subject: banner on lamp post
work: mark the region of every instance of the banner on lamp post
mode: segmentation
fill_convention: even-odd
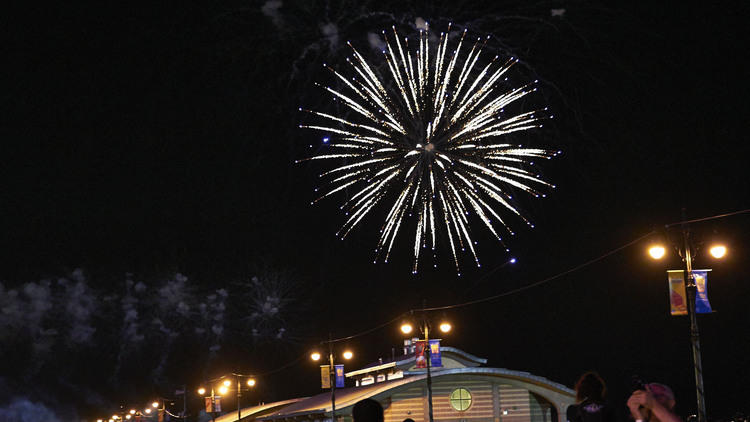
[[[336,364],[335,366],[334,364],[335,372],[335,382],[336,388],[344,388],[345,386],[345,380],[344,365],[342,364]]]
[[[330,366],[328,365],[321,365],[320,368],[321,384],[321,388],[326,389],[331,387]]]
[[[683,270],[668,270],[668,281],[670,296],[670,309],[671,315],[687,315],[687,298],[684,279],[684,274]]]
[[[426,354],[425,350],[426,342],[423,340],[418,340],[415,344],[415,350],[416,368],[426,368],[427,364],[425,353]]]
[[[442,364],[440,348],[440,339],[429,339],[430,355],[430,363],[431,367],[442,367]]]
[[[696,285],[696,298],[695,309],[696,313],[711,313],[712,309],[708,300],[707,293],[707,276],[710,269],[706,270],[693,270],[692,273],[694,281]]]

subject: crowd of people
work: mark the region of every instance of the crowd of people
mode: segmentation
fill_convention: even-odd
[[[680,418],[674,413],[676,402],[673,391],[667,385],[659,383],[644,383],[636,378],[633,383],[633,390],[627,401],[627,407],[632,418],[636,422],[681,422]],[[567,410],[567,422],[616,422],[618,418],[614,407],[607,400],[607,392],[606,385],[602,378],[595,372],[587,372],[580,377],[575,386],[577,404],[570,406]]]

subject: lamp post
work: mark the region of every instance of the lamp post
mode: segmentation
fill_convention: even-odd
[[[329,370],[328,374],[331,391],[331,418],[332,422],[336,422],[336,418],[335,413],[336,413],[335,400],[336,378],[333,346],[333,342],[329,339],[328,343],[329,347]],[[342,357],[346,360],[350,360],[353,356],[353,352],[347,350],[343,352]],[[313,352],[310,358],[314,361],[319,361],[322,357],[319,352]]]
[[[675,245],[684,263],[683,271],[688,302],[687,307],[688,316],[690,321],[690,332],[691,346],[694,368],[694,373],[696,390],[697,410],[698,422],[706,422],[706,411],[702,370],[702,362],[699,330],[696,315],[696,299],[697,287],[693,273],[693,260],[695,257],[689,241],[689,232],[686,225],[682,223],[682,249],[679,245]],[[648,251],[651,258],[658,260],[664,257],[666,253],[666,248],[661,245],[655,245],[650,247]],[[727,250],[725,246],[721,245],[713,245],[709,250],[710,254],[713,258],[720,259],[726,255]]]
[[[206,390],[206,389],[202,387],[198,389],[198,394],[205,398],[210,397],[211,401],[211,407],[212,421],[216,421],[215,414],[215,400],[216,398],[213,386],[212,385],[210,396],[205,396]]]
[[[235,377],[236,381],[237,397],[237,409],[238,421],[241,420],[241,403],[242,389],[243,389],[241,381],[242,378],[248,378],[246,382],[248,390],[256,385],[256,381],[252,375],[248,375],[236,373],[230,374]],[[227,379],[223,383],[223,387],[229,388],[230,383]]]
[[[428,393],[428,421],[433,422],[433,396],[432,391],[431,360],[431,348],[429,343],[430,337],[430,324],[427,318],[423,317],[420,328],[424,336],[424,344],[423,353],[425,354],[426,362],[426,381]],[[451,324],[443,319],[439,326],[440,331],[444,333],[450,332],[452,328]],[[410,334],[413,330],[413,326],[408,322],[404,322],[400,328],[403,334]]]

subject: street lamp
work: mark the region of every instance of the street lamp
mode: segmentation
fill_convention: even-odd
[[[210,397],[211,401],[211,407],[212,421],[216,421],[215,414],[215,410],[216,398],[215,394],[214,389],[215,388],[211,387],[210,396],[205,396],[207,390],[202,387],[197,390],[198,394],[204,397],[204,400],[209,397]]]
[[[336,410],[335,403],[335,399],[336,379],[333,347],[333,343],[329,340],[329,373],[328,373],[331,392],[331,418],[332,422],[336,422],[336,418],[335,414]],[[349,360],[353,358],[353,351],[347,350],[342,353],[342,357],[346,360]],[[310,356],[312,361],[319,361],[322,357],[319,352],[315,351]]]
[[[427,378],[426,378],[428,394],[428,421],[433,422],[433,410],[431,364],[431,348],[429,343],[430,337],[430,323],[424,315],[420,328],[424,336],[424,346],[423,353],[425,354],[426,362],[426,368]],[[449,321],[442,319],[438,327],[441,332],[446,333],[450,332],[452,330],[452,326]],[[412,324],[408,322],[403,322],[400,328],[402,333],[409,334],[414,330]]]
[[[688,314],[690,321],[690,333],[692,353],[693,357],[698,419],[698,422],[706,422],[706,411],[702,370],[702,362],[700,344],[700,338],[696,315],[696,295],[697,287],[693,273],[692,261],[696,257],[689,242],[688,230],[683,223],[682,228],[683,245],[681,250],[678,245],[678,251],[684,263],[684,276],[688,301],[687,308]],[[714,259],[721,259],[726,255],[727,250],[726,246],[717,244],[710,246],[709,253]],[[648,251],[650,256],[654,259],[660,259],[666,255],[666,248],[661,245],[652,245]]]
[[[248,375],[236,373],[230,374],[236,378],[237,400],[237,407],[238,421],[241,420],[241,402],[242,388],[241,378],[247,378],[246,385],[248,386],[247,390],[254,387],[256,385],[256,381],[252,375]],[[228,390],[231,385],[231,381],[227,379],[223,381],[222,386],[219,390],[221,394],[225,394]]]

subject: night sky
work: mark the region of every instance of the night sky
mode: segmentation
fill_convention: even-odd
[[[192,391],[205,380],[233,371],[264,374],[250,400],[267,402],[316,393],[318,370],[305,356],[320,340],[363,332],[423,305],[442,306],[499,294],[554,276],[601,256],[669,223],[692,219],[748,209],[746,44],[741,34],[750,15],[746,6],[690,2],[680,5],[605,5],[589,1],[489,2],[435,1],[319,2],[269,1],[28,4],[7,14],[0,156],[0,418],[24,408],[42,420],[89,420],[172,393],[184,383],[191,392],[189,406],[196,412],[201,400]],[[349,40],[376,62],[381,56],[368,45],[368,34],[396,25],[407,32],[422,17],[437,33],[450,23],[477,36],[492,35],[488,48],[498,54],[522,59],[516,78],[541,80],[537,99],[553,109],[556,120],[528,140],[564,154],[542,165],[543,177],[558,186],[542,200],[519,196],[518,205],[536,228],[508,216],[516,233],[507,252],[475,221],[483,267],[477,269],[466,254],[458,278],[445,242],[432,268],[411,275],[411,233],[399,238],[389,263],[372,264],[383,208],[341,242],[334,234],[344,220],[339,207],[346,194],[310,206],[322,165],[294,162],[322,149],[321,135],[296,128],[305,118],[296,110],[301,106],[335,112],[335,105],[314,83],[333,83],[321,64],[343,67]],[[597,369],[609,384],[612,401],[623,409],[632,374],[673,386],[683,418],[695,410],[695,397],[687,318],[670,316],[665,270],[682,265],[675,255],[663,262],[650,261],[644,251],[655,235],[550,282],[496,300],[431,314],[452,319],[456,330],[443,343],[488,359],[489,366],[523,370],[571,386],[583,371]],[[716,313],[699,316],[708,415],[717,419],[750,412],[750,318],[747,314],[750,213],[690,225],[698,251],[695,268],[710,267],[709,298]],[[354,367],[389,356],[401,343],[396,322],[345,343],[356,352]],[[719,238],[731,248],[727,260],[710,263],[704,247]],[[679,244],[677,227],[666,235]]]

